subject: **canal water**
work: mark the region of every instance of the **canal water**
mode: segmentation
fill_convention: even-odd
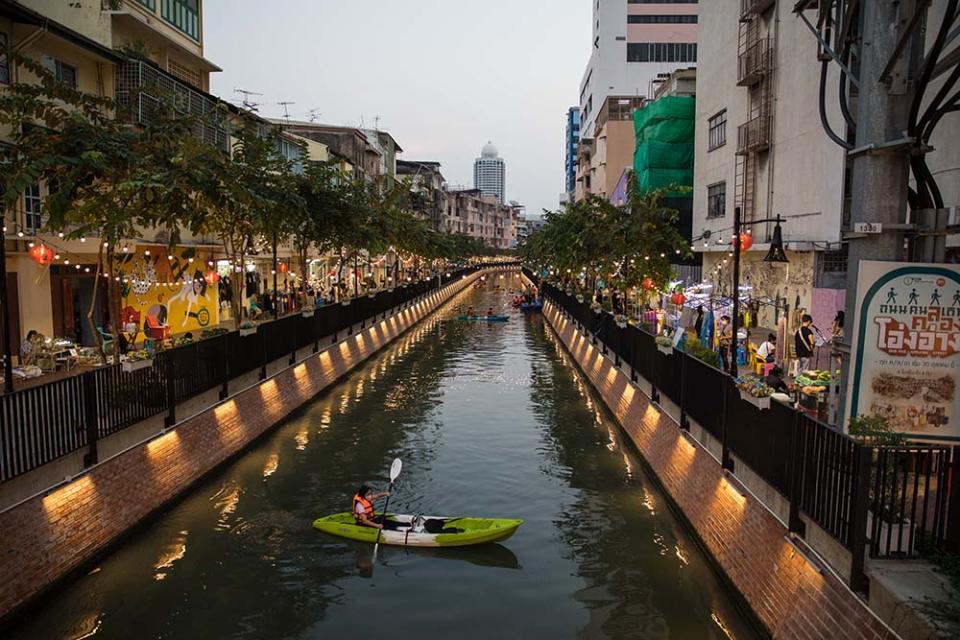
[[[508,290],[520,284],[508,275],[462,294],[451,305],[421,324],[136,534],[87,573],[51,596],[10,638],[314,639],[339,637],[480,638],[752,638],[753,632],[643,469],[640,460],[599,406],[580,375],[573,370],[541,317],[525,317],[508,309]],[[348,509],[356,486],[366,482],[382,488],[393,457],[404,461],[390,507],[398,512],[524,518],[517,535],[497,545],[433,551],[381,546],[375,563],[370,546],[329,537],[311,528],[313,518]],[[490,307],[511,317],[506,324],[460,322],[456,317],[471,303],[480,314]]]

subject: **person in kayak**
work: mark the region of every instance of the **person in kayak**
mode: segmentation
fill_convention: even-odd
[[[377,516],[372,501],[381,498],[389,496],[391,492],[383,492],[375,494],[370,494],[370,487],[366,485],[362,485],[358,490],[352,501],[352,513],[358,525],[381,529],[385,528],[383,522],[383,515]],[[386,528],[390,528],[392,523],[387,522]]]
[[[489,318],[494,316],[494,311],[492,307],[489,307],[487,311],[487,317]]]

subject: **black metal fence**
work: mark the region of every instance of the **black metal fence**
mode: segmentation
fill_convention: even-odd
[[[371,296],[356,298],[347,305],[333,304],[316,309],[310,318],[301,313],[259,324],[255,333],[244,336],[235,331],[159,352],[150,367],[124,372],[122,365],[111,365],[59,380],[0,396],[0,484],[71,453],[87,448],[86,465],[96,462],[97,440],[164,413],[168,424],[176,421],[176,405],[220,387],[222,397],[226,397],[230,380],[257,370],[265,377],[267,364],[289,356],[293,362],[297,350],[313,347],[316,352],[322,339],[340,337],[391,311],[407,307],[423,296],[476,271],[478,266],[454,271],[440,279],[411,284]]]
[[[873,557],[905,557],[923,555],[960,545],[960,454],[960,447],[875,447],[861,442],[782,403],[773,400],[767,410],[742,399],[731,376],[679,350],[663,354],[650,333],[636,326],[619,327],[610,313],[593,311],[588,300],[581,300],[548,283],[542,283],[543,293],[600,348],[609,350],[619,364],[628,365],[635,383],[641,376],[650,386],[649,397],[657,402],[666,397],[679,407],[681,428],[687,428],[690,417],[722,444],[724,467],[733,470],[735,457],[777,490],[790,502],[789,530],[803,534],[801,512],[852,551],[854,584],[862,584],[864,551],[867,547]],[[537,279],[531,271],[524,271],[529,278]]]

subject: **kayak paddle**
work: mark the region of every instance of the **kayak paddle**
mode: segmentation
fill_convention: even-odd
[[[397,457],[392,464],[389,473],[390,480],[388,492],[392,494],[393,485],[402,470],[402,461]],[[373,557],[374,563],[376,560],[379,542],[386,520],[387,510],[391,496],[389,494],[385,503],[382,520],[381,527],[378,531],[377,539],[375,545]]]

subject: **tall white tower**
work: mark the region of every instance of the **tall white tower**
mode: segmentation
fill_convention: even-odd
[[[499,157],[498,149],[489,141],[482,149],[481,157],[476,159],[474,165],[474,188],[480,190],[484,196],[491,195],[496,196],[500,204],[505,203],[505,161]]]

